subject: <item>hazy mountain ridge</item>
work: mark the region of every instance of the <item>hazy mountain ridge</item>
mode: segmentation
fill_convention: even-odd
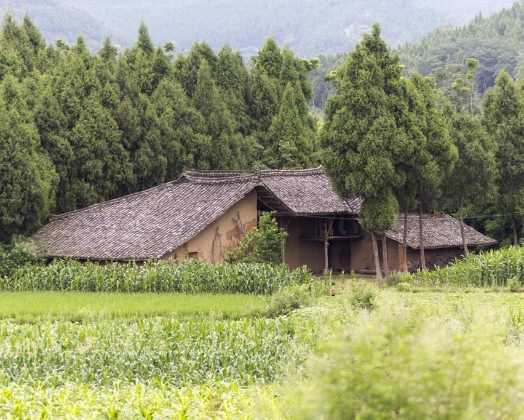
[[[82,34],[91,50],[95,50],[101,46],[104,37],[109,35],[115,44],[129,47],[136,39],[136,32],[142,19],[148,26],[153,42],[157,44],[173,41],[179,51],[187,51],[194,42],[207,41],[215,50],[226,42],[246,56],[252,55],[268,36],[274,35],[279,44],[288,43],[297,54],[303,56],[315,56],[322,53],[333,53],[350,50],[360,38],[362,31],[368,30],[374,22],[380,22],[385,40],[393,47],[420,39],[424,34],[441,25],[464,25],[479,11],[488,14],[508,4],[488,0],[465,0],[459,4],[449,1],[439,3],[427,0],[412,1],[408,0],[356,0],[349,2],[342,0],[290,0],[283,2],[268,0],[241,2],[234,0],[179,0],[175,6],[172,1],[162,0],[151,2],[132,1],[70,0],[4,0],[4,8],[15,9],[18,16],[27,11],[42,32],[48,43],[60,38],[69,43],[74,43],[77,35]]]

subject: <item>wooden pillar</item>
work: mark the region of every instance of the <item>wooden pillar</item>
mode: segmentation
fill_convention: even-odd
[[[329,243],[328,238],[329,240],[329,230],[327,226],[327,219],[324,223],[324,264],[324,271],[323,273],[326,277],[329,273],[329,252],[328,254]]]

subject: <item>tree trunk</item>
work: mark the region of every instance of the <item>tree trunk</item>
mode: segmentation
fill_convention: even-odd
[[[516,248],[518,245],[517,230],[515,221],[513,221],[513,244]]]
[[[376,239],[374,232],[370,232],[371,237],[372,241],[373,250],[377,280],[379,286],[382,286],[382,274],[380,264],[379,256],[378,247]]]
[[[329,274],[329,229],[327,224],[328,224],[327,220],[326,219],[324,226],[324,276],[330,275]]]
[[[386,284],[390,276],[389,270],[388,259],[387,242],[387,238],[385,232],[382,236],[382,245],[383,263],[385,278]]]
[[[425,257],[424,246],[423,233],[422,212],[422,201],[419,201],[419,224],[420,244],[420,250],[421,266],[422,270],[426,269]]]
[[[406,201],[404,211],[404,221],[403,242],[403,256],[404,254],[403,263],[403,271],[407,273],[408,272],[407,253],[407,225],[408,209],[408,205]]]
[[[459,213],[460,225],[462,241],[464,252],[465,257],[469,256],[469,252],[466,240],[465,233],[463,217],[463,195],[461,195],[460,202],[460,208]]]

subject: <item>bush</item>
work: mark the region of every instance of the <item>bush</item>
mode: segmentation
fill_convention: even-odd
[[[279,292],[275,293],[271,298],[268,306],[264,312],[264,315],[270,317],[275,317],[289,314],[294,310],[298,309],[304,306],[308,306],[312,300],[311,292],[307,285],[294,285],[282,288]]]
[[[275,264],[281,264],[287,232],[279,227],[275,217],[275,212],[268,212],[261,214],[258,228],[254,228],[248,231],[241,240],[235,252],[228,255],[228,261],[231,262],[257,263],[268,262]]]
[[[409,283],[405,282],[399,282],[396,287],[398,292],[411,292],[412,290],[411,286]]]
[[[376,306],[376,291],[374,287],[362,282],[360,282],[353,286],[351,295],[350,300],[352,306],[356,308],[369,309],[374,309]]]
[[[508,280],[507,285],[508,287],[510,292],[516,292],[518,291],[520,287],[520,283],[517,277],[513,277]]]
[[[6,276],[11,276],[16,269],[29,265],[43,262],[44,256],[40,253],[38,248],[31,242],[27,242],[21,238],[17,238],[10,244],[0,244],[0,278]]]

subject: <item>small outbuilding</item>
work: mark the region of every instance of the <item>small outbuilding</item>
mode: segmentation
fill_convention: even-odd
[[[212,263],[222,261],[238,244],[242,236],[250,229],[256,226],[260,212],[275,211],[279,224],[289,233],[285,247],[284,261],[291,269],[305,265],[316,273],[328,269],[361,272],[375,272],[370,235],[360,227],[357,217],[363,201],[358,196],[343,201],[334,193],[328,177],[319,169],[292,170],[209,171],[185,170],[177,180],[140,192],[60,215],[50,217],[49,223],[31,237],[36,244],[45,249],[50,257],[97,261],[143,261],[151,259],[180,259],[196,258]],[[450,215],[423,215],[424,244],[428,264],[441,265],[461,255],[462,249],[459,222]],[[407,253],[404,257],[402,242],[404,224],[402,214],[387,233],[389,266],[391,270],[400,270],[406,257],[411,268],[416,268],[420,261],[418,249],[420,248],[418,215],[408,215]],[[497,242],[466,226],[467,245],[472,248]]]

